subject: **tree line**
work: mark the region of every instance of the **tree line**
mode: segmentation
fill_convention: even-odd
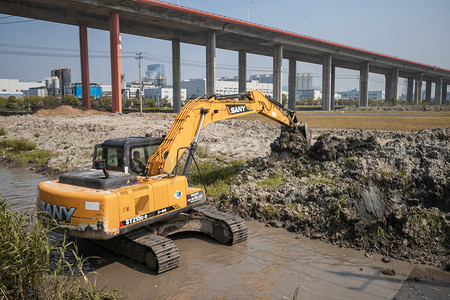
[[[17,110],[36,110],[51,105],[68,105],[74,107],[79,107],[83,103],[74,95],[65,95],[62,99],[52,96],[47,96],[43,97],[36,95],[27,95],[22,98],[18,98],[14,96],[10,96],[7,98],[0,97],[0,109]],[[91,104],[91,108],[99,110],[111,111],[112,103],[112,98],[107,95],[103,95],[96,100],[92,95],[90,100]],[[140,103],[138,98],[134,98],[123,101],[123,107],[128,108],[140,108]],[[153,99],[144,98],[142,101],[143,108],[154,108],[158,107],[158,103]],[[170,107],[171,105],[167,99],[163,98],[161,101],[160,106],[165,107]]]

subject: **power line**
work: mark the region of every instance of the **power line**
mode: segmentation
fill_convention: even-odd
[[[16,21],[6,22],[0,23],[0,25],[10,24],[19,23],[32,22],[37,20],[23,20],[21,21]]]

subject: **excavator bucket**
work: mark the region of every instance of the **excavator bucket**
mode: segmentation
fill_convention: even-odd
[[[294,124],[294,126],[305,138],[308,144],[311,144],[311,131],[309,127],[306,123],[299,122],[299,123]]]

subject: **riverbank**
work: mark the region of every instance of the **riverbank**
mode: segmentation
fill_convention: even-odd
[[[302,235],[345,247],[350,247],[406,260],[413,260],[447,268],[449,264],[449,192],[450,162],[449,129],[426,130],[415,132],[340,129],[332,130],[313,129],[313,146],[309,147],[295,137],[284,131],[280,138],[280,126],[267,124],[257,121],[225,120],[211,124],[202,131],[199,143],[203,149],[200,167],[211,167],[208,171],[219,172],[234,162],[235,169],[225,177],[210,181],[208,188],[213,195],[210,199],[248,219],[255,219],[275,227],[282,227]],[[173,116],[105,115],[94,115],[84,116],[52,116],[32,115],[8,117],[0,117],[0,126],[5,128],[7,138],[25,138],[36,143],[38,149],[53,151],[54,155],[45,166],[39,166],[33,170],[55,174],[92,167],[92,150],[94,145],[110,138],[146,135],[163,136],[173,122]]]

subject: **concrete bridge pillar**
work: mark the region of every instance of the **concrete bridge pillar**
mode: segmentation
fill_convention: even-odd
[[[332,71],[332,56],[330,55],[326,55],[324,56],[323,56],[322,89],[322,110],[326,111],[330,111],[331,107],[331,93]]]
[[[276,45],[274,49],[273,64],[273,98],[277,101],[281,103],[282,101],[282,67],[283,49],[283,45]]]
[[[422,87],[423,77],[423,73],[419,72],[420,73],[416,73],[415,78],[414,98],[414,101],[417,106],[422,100]]]
[[[297,62],[295,58],[290,58],[289,61],[289,67],[288,88],[288,108],[292,110],[295,110],[296,104],[296,68]]]
[[[82,103],[83,107],[87,108],[91,108],[90,97],[90,87],[89,70],[88,47],[87,26],[86,22],[79,25],[79,31],[80,53],[81,70],[82,92]]]
[[[414,81],[414,79],[412,78],[408,78],[407,87],[407,92],[406,96],[407,102],[412,103],[413,99]]]
[[[444,104],[443,103],[442,98],[442,92],[443,78],[441,77],[442,78],[437,78],[435,89],[435,104],[440,105]]]
[[[120,44],[119,15],[116,11],[109,14],[110,36],[110,45],[111,67],[111,74],[112,96],[112,111],[113,113],[117,112],[122,113],[121,76],[121,59]]]
[[[393,98],[392,95],[392,87],[391,89],[392,81],[392,74],[385,74],[385,101],[387,101]]]
[[[391,83],[391,97],[395,99],[398,99],[398,83],[399,73],[399,69],[392,69],[391,76],[392,74],[391,78],[392,82]]]
[[[360,75],[360,85],[359,102],[359,106],[366,107],[368,106],[368,94],[369,74],[369,62],[363,62],[362,64],[361,62]]]
[[[331,89],[330,94],[331,106],[330,104],[331,110],[333,110],[335,109],[335,71],[336,67],[333,63],[332,65],[331,72]]]
[[[426,83],[425,100],[426,102],[431,103],[431,96],[432,82],[429,80],[427,80]]]
[[[442,104],[448,104],[448,102],[450,99],[447,99],[447,85],[448,84],[444,83],[442,85]]]
[[[172,73],[173,79],[172,77],[173,83],[173,113],[179,113],[181,109],[181,72],[180,65],[181,61],[180,56],[180,43],[179,39],[172,39]]]
[[[206,48],[206,93],[215,93],[216,75],[216,34],[214,31],[210,31],[207,33]]]
[[[246,50],[239,50],[238,59],[238,79],[239,83],[238,89],[239,93],[243,93],[247,91],[246,82],[247,84],[246,72],[246,68],[247,62],[246,58],[247,54]]]

